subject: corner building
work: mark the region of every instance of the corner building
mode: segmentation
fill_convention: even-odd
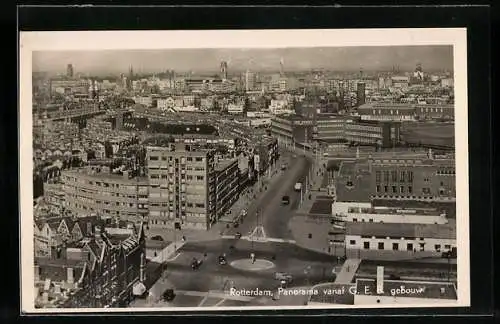
[[[212,223],[216,222],[216,211],[215,207],[216,197],[216,178],[214,154],[215,150],[201,149],[193,145],[187,145],[178,143],[163,147],[147,147],[147,163],[149,182],[149,192],[148,196],[149,206],[149,227],[153,229],[209,229]]]

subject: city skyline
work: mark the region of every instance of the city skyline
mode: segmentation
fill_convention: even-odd
[[[446,70],[453,71],[453,46],[443,45],[437,46],[409,46],[321,47],[308,48],[300,47],[293,48],[259,49],[252,48],[240,49],[180,49],[148,50],[116,50],[94,51],[39,51],[33,52],[33,72],[64,73],[68,64],[72,64],[76,72],[95,74],[126,73],[132,65],[135,73],[149,73],[170,70],[199,73],[220,72],[220,62],[227,61],[229,74],[249,70],[259,72],[280,71],[280,62],[284,63],[284,72],[290,72],[317,69],[323,69],[335,71],[387,71],[396,66],[402,71],[413,71],[417,64],[421,64],[425,71]]]

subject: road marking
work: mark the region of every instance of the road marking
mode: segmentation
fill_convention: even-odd
[[[218,307],[219,306],[227,300],[225,298],[215,304],[214,307]]]
[[[266,242],[283,243],[296,244],[296,242],[295,240],[291,240],[276,238],[268,238],[256,237],[248,236],[244,236],[240,238],[247,241],[262,242]]]
[[[183,252],[177,252],[175,256],[171,258],[166,260],[167,262],[171,262],[176,260],[182,253]]]
[[[206,296],[202,299],[198,305],[198,307],[200,307],[205,303],[209,296],[209,292],[207,292]]]

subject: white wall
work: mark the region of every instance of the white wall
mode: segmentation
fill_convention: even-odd
[[[424,215],[416,213],[414,214],[403,214],[379,213],[375,214],[371,213],[349,213],[349,208],[355,207],[356,208],[371,208],[371,204],[359,202],[355,203],[334,202],[332,205],[332,216],[339,215],[345,217],[345,221],[354,222],[354,218],[358,222],[369,222],[371,221],[377,223],[381,222],[386,223],[424,224],[446,224],[448,221],[445,216],[437,215]]]
[[[445,246],[450,244],[451,248],[456,247],[456,240],[450,239],[424,238],[424,240],[416,239],[389,239],[367,238],[363,238],[358,235],[346,235],[345,239],[347,248],[349,249],[364,250],[364,242],[370,242],[370,250],[378,250],[378,243],[383,242],[385,251],[392,251],[392,243],[399,243],[398,251],[407,251],[407,244],[409,243],[413,244],[413,248],[420,252],[420,243],[425,243],[424,250],[425,251],[437,252],[434,245],[441,245],[440,252],[446,251]],[[355,244],[351,244],[351,240],[355,240]]]

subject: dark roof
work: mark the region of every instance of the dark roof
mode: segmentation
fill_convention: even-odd
[[[415,282],[396,280],[384,280],[384,290],[382,296],[393,296],[392,293],[395,293],[397,297],[401,297],[439,299],[457,299],[457,294],[456,289],[453,283],[429,282]],[[376,297],[376,281],[372,279],[358,279],[356,282],[356,291],[360,294],[369,295],[373,294]],[[405,289],[405,294],[397,294],[397,289],[401,289],[403,285]],[[441,288],[445,288],[442,293]],[[365,292],[370,292],[366,294]]]
[[[67,280],[67,268],[73,268],[74,270],[73,274],[75,281],[79,279],[85,262],[80,260],[57,259],[35,258],[35,264],[39,266],[40,270],[40,280],[49,279],[54,282],[58,282]]]
[[[452,239],[456,239],[456,227],[454,222],[450,222],[449,224],[420,224],[398,223],[385,223],[363,222],[350,222],[346,224],[346,231],[347,235],[363,235],[368,236],[391,237],[420,238],[431,238]]]
[[[309,212],[311,214],[323,214],[330,215],[331,213],[331,206],[333,202],[333,199],[317,199],[313,204],[310,209]]]

